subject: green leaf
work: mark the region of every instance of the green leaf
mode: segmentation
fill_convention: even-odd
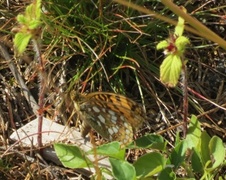
[[[35,0],[37,1],[33,1],[33,3],[28,6],[27,7],[25,11],[25,17],[29,20],[35,20],[33,19],[39,20],[41,15],[41,0]]]
[[[182,64],[182,62],[179,56],[174,54],[169,54],[164,60],[160,67],[160,80],[165,84],[170,87],[175,87],[178,82],[179,77],[181,72]]]
[[[18,23],[23,24],[27,24],[27,20],[24,15],[19,14],[16,19],[17,19]]]
[[[188,148],[193,149],[191,148],[196,148],[200,142],[201,135],[202,131],[201,133],[201,127],[199,121],[198,121],[196,116],[192,115],[191,120],[189,124],[188,133],[187,131],[186,141],[188,145]]]
[[[33,35],[37,35],[36,33],[38,32],[34,31],[30,31],[39,27],[41,23],[40,19],[41,13],[41,0],[37,0],[33,2],[33,3],[26,7],[25,14],[25,15],[18,14],[17,19],[18,23],[22,26],[19,27],[19,31],[15,36],[14,40],[14,44],[17,50],[17,53],[20,55],[24,52],[29,42]],[[32,33],[36,32],[35,33],[35,34]]]
[[[185,155],[188,148],[187,144],[185,140],[182,141],[176,145],[176,146],[173,150],[170,156],[170,160],[172,164],[173,164],[175,168],[178,168],[181,164],[182,163],[183,163],[185,159]]]
[[[54,148],[59,159],[65,167],[74,168],[82,168],[87,167],[93,164],[91,162],[86,156],[85,158],[85,153],[76,146],[62,144],[60,143],[56,143],[55,145],[54,143]]]
[[[144,148],[149,148],[161,150],[165,150],[166,144],[166,142],[164,142],[164,138],[162,136],[153,134],[148,134],[140,138],[136,139],[134,145],[129,146],[129,148],[137,148],[135,147]]]
[[[200,152],[195,149],[192,155],[191,160],[192,168],[194,172],[202,173],[204,171],[204,167],[202,163]]]
[[[21,54],[25,51],[28,44],[32,36],[31,34],[21,33],[20,32],[16,34],[14,40],[14,44],[16,48],[19,55]]]
[[[33,20],[29,22],[28,28],[31,30],[38,28],[41,22],[42,21]]]
[[[170,167],[165,168],[163,171],[162,170],[158,177],[158,180],[176,180],[176,175]]]
[[[134,180],[136,179],[136,175],[135,168],[131,164],[126,161],[112,158],[109,158],[110,163],[112,167],[112,171],[115,178],[115,179],[120,180]]]
[[[205,167],[205,165],[209,160],[210,162],[210,156],[209,147],[208,149],[209,143],[211,138],[210,137],[206,132],[207,131],[203,131],[201,135],[201,150],[200,152],[202,163]]]
[[[160,42],[159,42],[156,47],[157,50],[164,49],[169,46],[169,42],[165,40]]]
[[[191,43],[190,42],[188,38],[184,36],[181,36],[177,38],[175,44],[176,48],[177,46],[178,55],[184,54],[183,53],[185,48],[187,44]]]
[[[25,14],[26,19],[28,19],[28,21],[32,20],[34,15],[34,9],[33,11],[34,6],[33,3],[31,4],[30,5],[26,7]]]
[[[181,17],[178,17],[178,22],[175,28],[175,30],[174,34],[175,34],[180,37],[181,36],[182,36],[184,29],[184,24],[185,20]],[[181,6],[182,10],[183,11],[186,13],[186,9],[182,7]]]
[[[209,144],[209,150],[211,157],[212,167],[210,168],[207,169],[209,170],[213,170],[222,164],[225,158],[225,151],[224,146],[222,141],[219,137],[215,136],[213,136],[210,141]]]
[[[120,144],[121,143],[114,141],[116,142],[113,142],[101,145],[96,148],[96,152],[94,153],[97,153],[99,155],[103,155],[119,159],[122,159],[122,161],[125,157],[125,149],[121,149]],[[90,151],[89,151],[86,153],[92,154],[95,152],[92,150]]]
[[[160,172],[165,166],[166,160],[163,155],[157,152],[151,152],[153,153],[149,153],[142,156],[134,163],[134,166],[136,170],[136,173],[139,178],[144,177],[149,177],[154,175]]]
[[[181,138],[180,131],[177,131],[176,134],[174,146],[175,146],[181,142]]]
[[[41,16],[41,11],[42,13],[41,8],[41,0],[37,0],[33,3],[35,3],[35,17],[38,21],[39,20]]]
[[[26,17],[28,21],[27,25],[28,27],[28,29],[32,30],[37,28],[39,27],[41,23],[40,19],[41,13],[41,4],[40,0],[36,0],[38,1],[35,1],[30,5],[26,8],[25,14],[25,18]]]

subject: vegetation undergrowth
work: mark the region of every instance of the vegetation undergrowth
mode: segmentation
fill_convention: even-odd
[[[225,175],[218,175],[218,171],[225,165],[225,149],[222,140],[216,136],[210,137],[206,131],[202,131],[200,124],[195,116],[192,116],[189,124],[188,133],[185,139],[181,140],[178,133],[174,146],[169,149],[169,145],[165,139],[158,135],[148,134],[136,140],[129,148],[133,148],[138,149],[143,148],[151,150],[151,151],[139,157],[133,164],[129,163],[126,159],[125,149],[121,149],[119,142],[113,142],[99,146],[97,148],[95,152],[96,154],[107,157],[112,167],[108,169],[105,167],[99,167],[102,171],[109,174],[116,179],[146,179],[155,178],[164,180],[165,179],[215,179],[216,177],[219,179],[224,179]],[[85,152],[76,146],[68,145],[57,143],[54,147],[59,158],[65,167],[74,168],[94,167],[95,165],[93,161],[89,159],[88,155],[93,154],[93,150]],[[96,179],[102,179],[105,177],[101,176]]]
[[[94,147],[91,151],[85,151],[77,146],[58,143],[54,144],[56,152],[63,165],[68,168],[94,168],[96,173],[92,177],[98,179],[104,178],[106,174],[115,179],[225,179],[225,150],[223,142],[225,141],[225,84],[225,69],[220,58],[225,59],[224,40],[212,33],[210,29],[206,30],[209,18],[214,22],[225,23],[222,10],[224,6],[218,1],[216,7],[206,4],[200,9],[196,2],[177,2],[184,7],[189,13],[180,12],[174,4],[168,4],[163,0],[164,5],[157,1],[136,1],[136,7],[131,3],[125,5],[126,1],[69,1],[51,0],[47,2],[34,1],[34,9],[30,6],[21,5],[25,12],[24,16],[19,15],[17,19],[20,25],[16,30],[14,43],[19,53],[23,55],[22,64],[17,56],[15,62],[29,89],[40,90],[36,105],[32,106],[28,100],[19,103],[13,98],[18,107],[27,103],[36,109],[37,114],[23,107],[22,120],[31,120],[31,114],[41,117],[47,114],[54,118],[56,111],[60,114],[58,118],[65,124],[69,118],[73,108],[67,98],[67,92],[73,89],[81,93],[97,91],[108,91],[123,94],[141,103],[146,110],[147,116],[147,122],[139,133],[139,137],[129,146],[122,149],[117,141]],[[13,97],[24,92],[18,80],[10,74],[2,83],[2,87],[14,87],[18,83],[20,92],[10,91],[9,96]],[[1,157],[1,171],[4,176],[15,177],[8,172],[13,166],[12,155]],[[4,28],[1,32],[7,39],[12,32],[9,32],[15,25],[9,17],[16,17],[17,14],[10,15],[6,13]],[[10,107],[5,103],[11,118],[11,131],[17,128],[12,123],[18,119],[15,113],[11,112]],[[176,14],[181,18],[183,28],[179,34],[172,31],[178,22]],[[108,160],[112,167],[105,167],[98,164],[99,156]],[[144,151],[131,161],[128,157],[127,152],[140,151]],[[162,63],[163,53],[156,49],[167,49],[169,54]],[[189,19],[193,16],[204,19],[202,23]],[[2,133],[3,144],[7,145],[7,133]],[[9,71],[7,65],[2,65],[1,74]],[[179,129],[183,124],[185,137],[182,139]],[[208,41],[209,39],[219,44],[222,48]],[[27,57],[31,57],[29,63],[23,63]],[[218,34],[222,35],[224,31],[219,27]],[[33,42],[34,49],[30,48],[30,38]],[[181,71],[187,73],[187,77],[181,76]],[[183,38],[181,42],[176,42],[179,36]],[[41,124],[37,134],[41,135]],[[30,174],[31,168],[23,172]],[[174,47],[178,50],[175,57]],[[37,63],[34,59],[39,59],[39,66]],[[94,154],[95,160],[89,157]],[[35,173],[41,176],[40,170]],[[168,41],[162,41],[169,36]],[[207,19],[206,26],[202,26]],[[187,99],[182,102],[185,95]],[[1,94],[7,94],[4,90]],[[4,126],[2,132],[6,132]],[[41,140],[38,146],[42,146]],[[168,87],[176,86],[174,89]],[[189,125],[186,132],[185,129]]]

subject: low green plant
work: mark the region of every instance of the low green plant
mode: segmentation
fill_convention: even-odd
[[[67,145],[59,143],[53,144],[57,155],[64,166],[70,168],[96,167],[95,161],[90,160],[89,155],[101,156],[107,158],[111,165],[111,169],[107,169],[98,164],[98,166],[101,172],[106,172],[114,178],[117,179],[129,180],[134,179],[151,179],[156,178],[161,180],[166,179],[203,179],[207,180],[212,179],[217,176],[218,172],[225,164],[225,149],[222,140],[216,136],[210,137],[206,131],[201,131],[200,124],[195,116],[192,117],[189,125],[187,137],[183,140],[177,139],[171,151],[168,151],[167,142],[164,138],[158,135],[150,134],[144,136],[138,139],[126,148],[141,148],[151,151],[141,156],[133,163],[129,163],[125,158],[126,157],[125,148],[121,149],[119,142],[113,142],[96,147],[86,152],[77,146]]]
[[[183,66],[185,66],[186,61],[184,61],[183,57],[185,48],[189,41],[187,37],[183,36],[184,28],[184,19],[180,17],[178,19],[178,23],[173,34],[171,34],[169,38],[166,40],[162,41],[157,45],[157,49],[164,49],[164,53],[166,57],[160,67],[160,80],[168,86],[170,87],[174,87],[177,85]]]

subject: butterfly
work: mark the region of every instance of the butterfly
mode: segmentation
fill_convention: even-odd
[[[87,94],[79,94],[72,91],[70,95],[74,105],[75,110],[78,114],[80,119],[82,122],[82,127],[81,131],[83,138],[89,133],[92,128],[104,138],[110,141],[120,141],[121,145],[125,146],[129,144],[133,141],[133,133],[140,128],[145,120],[145,113],[141,105],[130,99],[122,95],[117,94],[108,92],[95,92]]]

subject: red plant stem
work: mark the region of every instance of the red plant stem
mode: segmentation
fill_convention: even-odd
[[[46,87],[45,80],[45,69],[44,64],[45,66],[43,59],[41,55],[39,44],[37,39],[33,39],[33,43],[34,51],[36,52],[36,56],[38,60],[39,64],[39,76],[40,84],[39,95],[39,99],[38,106],[39,104],[38,119],[38,134],[37,139],[39,149],[41,146],[42,148],[42,129],[43,119],[44,101],[45,91]]]
[[[187,132],[187,125],[188,109],[188,91],[187,87],[188,89],[187,84],[187,70],[185,62],[183,60],[182,65],[182,76],[183,92],[183,121],[184,123],[183,124],[184,128],[183,135],[185,139]]]

